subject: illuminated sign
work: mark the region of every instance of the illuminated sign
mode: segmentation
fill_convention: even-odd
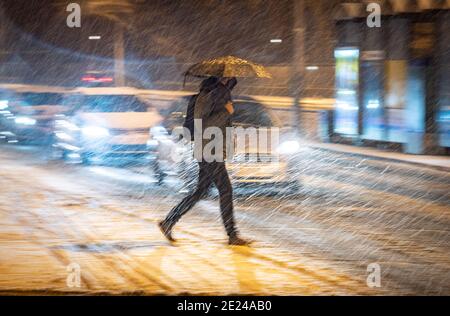
[[[335,113],[334,130],[336,133],[348,135],[356,135],[358,132],[358,101],[359,67],[359,50],[355,48],[341,48],[335,50],[334,54],[336,62],[336,96]]]

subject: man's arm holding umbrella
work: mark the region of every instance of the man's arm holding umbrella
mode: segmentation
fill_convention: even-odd
[[[213,90],[203,94],[200,98],[201,100],[206,106],[201,107],[202,111],[201,116],[205,119],[209,118],[213,116],[217,118],[224,116],[229,116],[232,112],[231,95],[229,91],[226,87],[222,86],[222,87],[219,86]]]
[[[232,105],[231,90],[233,89],[237,82],[236,78],[232,78],[222,84],[217,85],[217,87],[208,93],[210,107],[205,107],[204,110],[203,117],[208,117],[215,113],[219,113],[224,112],[228,115],[233,114],[234,110]]]

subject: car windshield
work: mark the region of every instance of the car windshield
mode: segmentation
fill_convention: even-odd
[[[233,103],[235,111],[232,117],[232,124],[236,126],[242,126],[265,127],[273,126],[274,124],[269,114],[263,105],[258,103],[245,101],[236,101]],[[162,114],[167,118],[165,124],[170,128],[184,124],[184,118],[189,100],[189,98],[183,98],[179,101],[175,102],[169,110],[163,111]]]
[[[253,126],[258,127],[262,126],[267,127],[273,125],[272,121],[266,109],[261,104],[250,102],[240,102],[238,101],[233,103],[235,111],[232,117],[232,121],[233,125]]]
[[[22,93],[19,98],[21,99],[21,104],[27,106],[51,105],[60,105],[62,102],[63,97],[61,94],[55,93]]]
[[[126,95],[91,95],[83,97],[83,111],[86,112],[147,112],[147,105],[134,96]]]

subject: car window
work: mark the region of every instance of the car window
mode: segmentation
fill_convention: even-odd
[[[274,125],[273,124],[269,114],[263,105],[257,103],[249,102],[238,102],[233,103],[235,111],[232,117],[232,121],[233,125],[237,125],[252,126],[256,127],[263,126],[265,127]]]
[[[19,96],[20,102],[21,105],[28,106],[53,105],[60,105],[62,102],[63,97],[62,94],[54,93],[24,93]]]
[[[263,105],[253,102],[247,102],[237,101],[233,103],[235,111],[232,117],[233,125],[261,127],[260,126],[266,127],[274,125],[269,114]],[[162,115],[166,118],[164,123],[165,127],[171,129],[177,126],[183,125],[186,111],[190,97],[185,97],[175,102],[166,110],[162,110]]]
[[[90,95],[88,96],[84,96],[82,100],[82,111],[85,112],[147,112],[148,108],[146,104],[140,100],[136,96],[124,95]]]
[[[170,130],[176,127],[184,125],[185,116],[189,101],[191,97],[184,97],[174,102],[166,109],[161,110],[161,115],[166,118],[163,123],[164,127]]]
[[[161,110],[161,114],[166,117],[172,113],[175,112],[181,112],[185,113],[187,109],[188,104],[191,97],[184,97],[180,99],[173,102],[167,109],[163,109]]]

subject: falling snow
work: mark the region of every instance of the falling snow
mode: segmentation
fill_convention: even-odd
[[[244,236],[255,240],[251,247],[228,247],[220,219],[217,199],[210,197],[199,203],[176,227],[174,233],[179,240],[175,246],[169,245],[155,225],[180,198],[170,181],[160,188],[149,170],[137,167],[126,169],[104,166],[83,167],[47,161],[45,153],[34,148],[21,149],[5,148],[0,153],[2,198],[0,202],[1,225],[0,234],[0,291],[7,293],[64,293],[68,292],[126,294],[337,294],[449,294],[450,257],[449,252],[449,194],[450,178],[448,172],[405,164],[353,157],[312,148],[303,148],[299,163],[302,188],[297,195],[238,194],[235,211],[238,225]],[[80,264],[81,271],[81,288],[68,288],[66,267],[72,263]],[[381,268],[381,288],[369,288],[366,283],[369,263],[378,263]]]
[[[345,89],[333,109],[340,79],[360,75],[348,70],[335,80],[336,68],[354,69],[346,63],[335,67],[334,50],[361,35],[352,28],[337,27],[336,20],[340,3],[353,1],[305,1],[304,20],[294,17],[300,7],[289,0],[235,0],[149,1],[129,0],[17,1],[0,2],[0,211],[0,294],[61,294],[318,295],[450,295],[450,193],[448,79],[448,40],[432,46],[435,34],[447,34],[449,11],[434,13],[438,26],[431,33],[427,22],[418,26],[415,43],[404,43],[400,27],[393,23],[387,31],[371,30],[364,34],[375,48],[379,36],[387,39],[385,45],[399,50],[385,56],[370,47],[367,69],[385,69],[376,59],[382,55],[389,75],[363,76],[365,84],[380,83],[379,89],[392,89],[379,99],[368,98],[365,112],[358,118],[357,107],[346,100],[357,100],[357,90]],[[301,129],[296,135],[299,149],[289,160],[290,170],[276,176],[294,179],[279,186],[254,184],[245,188],[232,176],[236,222],[241,235],[253,241],[249,247],[229,246],[221,221],[217,192],[213,190],[178,223],[173,233],[178,243],[170,244],[156,226],[195,184],[196,164],[187,164],[160,180],[154,165],[138,163],[120,164],[92,163],[86,166],[75,159],[57,159],[54,145],[46,143],[35,145],[20,142],[5,131],[16,114],[3,93],[9,89],[29,89],[21,85],[45,85],[50,89],[64,89],[65,93],[87,93],[89,84],[101,84],[106,91],[132,95],[143,92],[154,113],[132,113],[133,119],[116,116],[117,122],[130,124],[116,130],[138,130],[132,124],[147,117],[145,141],[149,140],[148,130],[167,118],[167,107],[197,89],[200,80],[182,77],[187,69],[198,61],[232,55],[263,65],[271,75],[263,78],[239,78],[234,94],[268,106],[286,130]],[[323,113],[340,108],[344,118],[344,134],[353,129],[358,130],[357,119],[377,126],[364,135],[371,141],[390,135],[395,141],[382,143],[390,152],[373,148],[367,155],[359,155],[360,146],[333,147],[318,143]],[[396,60],[402,48],[410,45],[415,53],[439,52],[440,58],[430,60],[444,63],[439,69],[426,68],[427,80],[423,87],[415,87],[407,105],[401,103],[407,96],[395,94],[407,85],[401,81],[408,60]],[[66,26],[68,2],[82,3],[81,28]],[[406,140],[407,120],[418,122],[423,142]],[[399,155],[400,144],[412,151],[430,147],[442,156]],[[373,264],[380,268],[379,286],[371,286],[370,280]],[[420,96],[434,107],[407,108]],[[425,142],[439,133],[442,137],[432,146]],[[420,89],[434,88],[430,96],[419,95]],[[21,117],[22,123],[33,125],[33,118]],[[349,123],[345,121],[351,109],[355,119]],[[79,267],[79,281],[73,274],[72,267]],[[95,132],[110,132],[94,125]],[[50,115],[42,107],[38,115]],[[352,136],[348,143],[360,145]],[[297,98],[302,106],[292,106]]]

